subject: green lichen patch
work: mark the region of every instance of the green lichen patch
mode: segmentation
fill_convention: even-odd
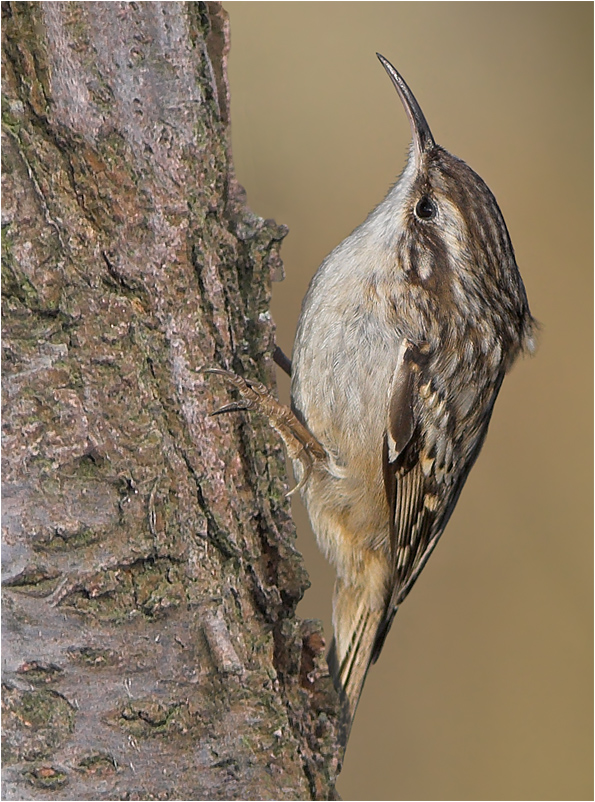
[[[73,531],[64,529],[56,528],[34,543],[34,549],[38,551],[71,551],[75,549],[87,547],[103,539],[104,534],[103,530],[82,525]]]
[[[90,481],[96,481],[104,476],[107,468],[109,471],[109,462],[105,455],[95,448],[91,448],[88,452],[75,459],[70,463],[60,466],[60,474],[66,478],[71,479],[75,477],[79,481],[87,482]]]
[[[17,670],[17,674],[24,675],[29,682],[34,685],[46,685],[60,679],[63,673],[63,669],[53,663],[47,664],[34,660],[23,663]]]
[[[39,300],[37,291],[28,278],[22,272],[19,268],[17,262],[13,260],[9,246],[10,238],[5,235],[2,239],[2,255],[1,272],[2,294],[6,297],[14,296],[20,301],[34,308],[38,305]]]
[[[42,566],[28,566],[16,576],[6,580],[3,584],[4,586],[35,597],[45,597],[51,594],[55,590],[60,578],[60,573],[51,570]]]
[[[31,761],[45,758],[65,741],[74,730],[75,718],[75,710],[61,694],[46,689],[29,691],[23,691],[8,685],[3,685],[3,728],[5,732],[2,753],[3,760],[6,765],[23,760]]]
[[[148,562],[143,565],[139,571],[134,574],[133,579],[135,587],[136,603],[143,613],[150,618],[158,617],[171,607],[176,607],[187,599],[184,584],[185,580],[180,567],[168,560],[163,559],[157,561],[152,565]]]
[[[59,249],[59,244],[54,230],[40,223],[34,231],[29,231],[27,236],[16,226],[10,223],[4,227],[2,238],[2,296],[19,300],[31,310],[47,315],[54,315],[58,312],[62,289],[61,255]],[[3,160],[3,169],[10,170],[10,159]]]
[[[61,604],[102,620],[115,621],[125,620],[133,615],[141,614],[151,619],[161,617],[170,608],[175,608],[186,602],[187,598],[184,582],[183,568],[167,558],[149,558],[137,561],[129,566],[123,566],[98,573],[87,579],[82,587],[79,586],[64,597]]]
[[[119,766],[114,756],[108,753],[100,752],[96,752],[88,755],[81,759],[77,765],[77,770],[87,776],[104,777],[115,774]]]
[[[31,6],[20,4],[10,8],[10,13],[5,15],[3,10],[4,46],[8,59],[16,73],[21,76],[20,87],[23,97],[37,116],[44,117],[48,109],[49,81],[49,70],[47,58],[47,44],[40,32],[44,30],[42,22],[42,11],[36,3]],[[36,53],[33,57],[31,49]]]
[[[118,725],[132,735],[138,737],[148,737],[164,735],[174,735],[183,736],[190,735],[197,736],[204,728],[199,716],[192,714],[186,702],[171,702],[167,703],[151,698],[146,699],[131,701],[120,711],[116,718]]]
[[[25,107],[22,101],[18,99],[8,97],[2,94],[1,104],[2,116],[2,122],[14,135],[18,135],[19,130],[23,123],[25,118]]]
[[[38,788],[50,790],[56,790],[65,786],[68,781],[68,777],[65,771],[52,766],[42,765],[23,772],[23,775],[30,784]]]
[[[93,668],[99,668],[110,667],[118,664],[121,660],[114,650],[89,647],[81,647],[79,648],[72,648],[67,651],[68,657],[77,663]]]

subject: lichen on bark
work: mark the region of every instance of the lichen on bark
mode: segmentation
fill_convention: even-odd
[[[307,585],[286,498],[287,482],[281,446],[264,421],[239,415],[212,419],[208,413],[226,401],[227,389],[198,371],[205,364],[222,365],[274,387],[274,328],[269,312],[271,271],[279,272],[279,246],[287,230],[250,212],[234,176],[229,143],[229,101],[225,71],[229,37],[226,15],[218,3],[16,3],[3,3],[3,227],[4,581],[5,799],[318,799],[332,798],[338,759],[336,740],[337,701],[326,666],[320,624],[298,621],[294,610]]]

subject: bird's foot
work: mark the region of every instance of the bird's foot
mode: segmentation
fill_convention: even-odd
[[[221,376],[238,390],[241,399],[223,406],[211,414],[213,416],[225,413],[244,410],[260,412],[266,416],[270,424],[279,434],[283,440],[291,461],[300,461],[302,468],[302,475],[298,483],[287,495],[291,495],[304,486],[316,465],[323,466],[327,464],[327,452],[319,442],[289,408],[278,401],[263,383],[246,379],[230,371],[218,368],[203,368],[202,372]]]

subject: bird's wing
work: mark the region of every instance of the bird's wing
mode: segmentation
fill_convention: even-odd
[[[476,433],[464,464],[457,460],[452,440],[454,407],[449,407],[449,399],[436,389],[431,379],[437,367],[430,353],[404,339],[401,343],[389,391],[383,447],[383,468],[385,489],[390,511],[390,552],[392,560],[392,573],[384,609],[371,609],[366,599],[338,580],[335,588],[334,611],[342,610],[338,618],[349,622],[348,637],[342,637],[341,664],[334,652],[333,675],[337,677],[348,704],[350,721],[353,717],[369,666],[378,658],[398,607],[409,592],[426,563],[444,529],[455,506],[469,471],[482,444],[494,399],[477,397],[485,413],[476,423]]]
[[[427,548],[430,533],[438,513],[438,485],[435,473],[435,459],[427,450],[426,437],[421,425],[421,398],[430,394],[430,388],[424,388],[424,369],[428,358],[419,348],[404,340],[401,346],[391,384],[385,435],[384,460],[385,488],[392,512],[390,538],[394,569],[394,585],[402,589],[407,583],[416,565]]]
[[[456,463],[452,448],[448,448],[452,435],[449,425],[447,400],[434,390],[431,381],[432,370],[428,368],[429,356],[420,348],[404,340],[401,346],[391,386],[383,454],[384,483],[390,510],[390,538],[393,569],[391,594],[387,601],[385,616],[378,629],[372,660],[377,659],[398,607],[407,595],[424,567],[447,524],[457,502],[469,472],[483,444],[493,405],[503,378],[503,371],[489,391],[489,397],[478,397],[477,402],[483,411],[482,419],[476,422],[476,433],[464,463]]]
[[[390,538],[393,566],[392,593],[387,602],[385,618],[379,628],[372,660],[377,658],[398,606],[408,593],[426,562],[448,520],[444,515],[444,496],[450,497],[453,489],[442,486],[435,473],[435,460],[428,450],[420,419],[421,397],[424,393],[424,368],[428,358],[419,348],[404,340],[401,346],[391,386],[384,443],[383,462],[385,489],[391,512],[390,521]]]

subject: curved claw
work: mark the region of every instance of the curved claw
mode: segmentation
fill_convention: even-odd
[[[312,461],[306,457],[303,460],[300,456],[300,461],[304,469],[303,474],[298,483],[289,491],[284,495],[288,498],[292,497],[292,496],[303,488],[309,479],[312,472]],[[305,450],[302,454],[306,454]]]
[[[199,372],[210,374],[220,375],[239,390],[244,396],[247,392],[249,397],[256,399],[261,396],[269,396],[268,388],[260,382],[245,378],[229,370],[213,367],[204,367],[199,370]],[[249,391],[253,391],[251,394]]]
[[[197,372],[200,373],[214,374],[221,375],[225,377],[234,376],[231,372],[225,369],[214,367],[209,367],[203,366],[198,369]]]
[[[270,424],[282,438],[286,446],[289,457],[294,461],[299,460],[303,469],[303,474],[296,486],[286,496],[290,496],[302,489],[310,477],[314,467],[326,467],[328,460],[328,456],[324,448],[303,423],[299,420],[291,409],[282,405],[261,382],[246,379],[228,370],[215,367],[202,367],[199,372],[219,375],[235,387],[241,396],[240,400],[227,404],[210,415],[215,415],[242,410],[251,410],[260,412],[268,418]]]
[[[209,416],[211,417],[215,416],[229,412],[247,410],[249,406],[248,402],[244,401],[239,401],[230,403],[210,413]]]

